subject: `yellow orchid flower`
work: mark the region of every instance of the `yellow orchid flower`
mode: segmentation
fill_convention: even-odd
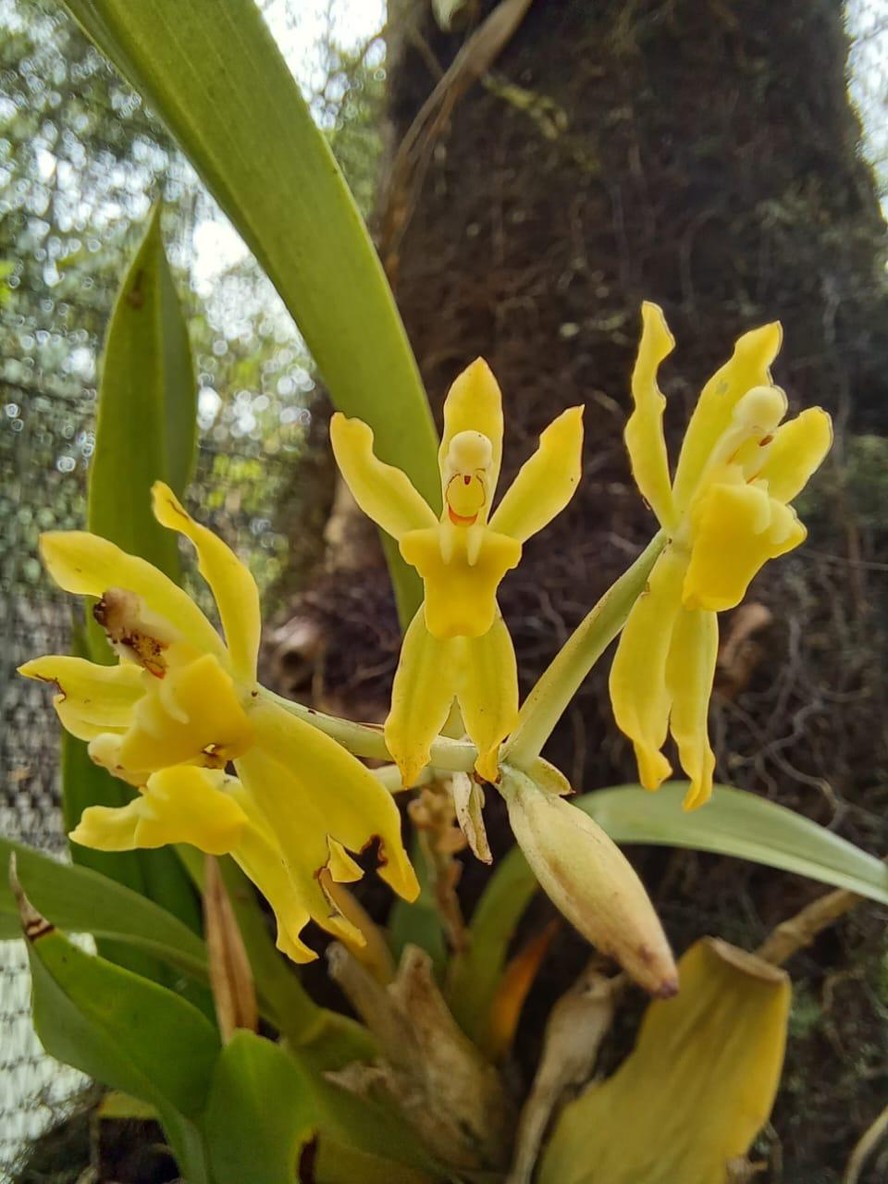
[[[168,487],[158,482],[152,489],[154,514],[162,525],[185,535],[197,549],[200,571],[214,593],[225,641],[185,592],[155,567],[104,539],[86,532],[55,532],[42,535],[40,549],[50,575],[67,592],[99,598],[93,612],[121,661],[106,667],[72,656],[44,656],[21,666],[21,674],[56,684],[55,708],[66,730],[87,742],[91,759],[138,789],[140,795],[123,808],[89,807],[70,838],[96,849],[121,850],[184,842],[212,854],[230,853],[268,899],[278,918],[278,946],[297,962],[316,957],[298,936],[310,918],[332,933],[360,942],[360,935],[340,913],[324,886],[323,869],[338,883],[358,879],[363,873],[347,852],[359,852],[377,837],[380,842],[380,875],[400,895],[413,900],[419,887],[401,841],[400,817],[391,797],[369,770],[334,741],[259,693],[256,671],[261,625],[258,590],[250,572],[220,538],[191,519]],[[225,776],[227,763],[233,762],[239,777]]]
[[[790,505],[826,456],[832,441],[831,419],[822,408],[811,408],[782,425],[787,409],[786,393],[772,384],[769,368],[781,347],[782,327],[776,322],[742,335],[731,358],[705,385],[691,419],[671,482],[662,422],[665,400],[657,384],[657,369],[675,345],[660,307],[647,302],[642,307],[643,332],[632,380],[633,409],[624,435],[636,483],[669,539],[625,625],[610,675],[610,692],[617,724],[634,744],[642,785],[654,791],[672,773],[661,751],[669,730],[677,743],[681,763],[691,780],[684,808],[701,806],[711,795],[715,760],[708,738],[707,717],[718,647],[717,612],[735,607],[764,563],[799,546],[807,534]]]
[[[361,509],[398,541],[403,558],[419,572],[424,584],[425,600],[406,632],[392,694],[392,708],[385,725],[385,740],[406,785],[413,782],[428,762],[431,742],[443,727],[456,697],[467,732],[480,753],[475,768],[489,782],[498,779],[498,746],[515,724],[518,708],[517,672],[512,642],[497,605],[496,592],[506,572],[518,565],[524,541],[540,530],[565,507],[576,487],[581,473],[582,407],[568,408],[542,434],[538,451],[527,461],[493,513],[492,507],[502,456],[503,419],[501,391],[489,367],[480,357],[454,381],[444,405],[444,431],[439,453],[443,508],[440,518],[401,471],[378,460],[373,452],[373,431],[361,421],[335,414],[331,422],[331,439],[339,469]]]

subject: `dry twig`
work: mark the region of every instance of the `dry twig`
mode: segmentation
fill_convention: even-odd
[[[623,975],[609,978],[596,971],[594,959],[569,989],[556,1003],[548,1019],[542,1055],[532,1088],[522,1110],[517,1135],[515,1156],[507,1184],[529,1184],[544,1136],[555,1110],[570,1087],[582,1084],[591,1076],[601,1043],[612,1024],[616,1000],[625,982]]]
[[[472,84],[486,74],[519,27],[533,0],[502,0],[468,39],[424,103],[400,144],[392,167],[390,184],[381,225],[381,253],[388,269],[392,268],[398,244],[412,215],[418,189],[427,168],[433,148],[459,100]]]
[[[888,1132],[888,1107],[887,1105],[857,1142],[847,1165],[842,1184],[857,1184],[862,1169],[866,1160],[875,1149]]]

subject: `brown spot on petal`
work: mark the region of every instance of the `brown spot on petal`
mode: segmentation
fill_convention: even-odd
[[[61,684],[58,680],[41,674],[28,675],[29,676],[48,685],[53,686],[56,690],[59,698],[62,702],[68,697]]]
[[[137,272],[132,285],[126,296],[127,303],[132,307],[138,310],[142,308],[144,304],[145,298],[142,288],[144,273],[141,268]]]
[[[168,647],[168,643],[146,632],[142,626],[141,617],[141,600],[133,593],[124,589],[108,589],[93,608],[94,619],[105,631],[110,643],[117,650],[123,649],[154,677],[161,678],[165,676],[167,665],[164,652]]]
[[[377,870],[389,865],[389,859],[385,843],[379,835],[372,836],[364,850],[376,843],[377,847],[376,856],[377,862]]]
[[[202,754],[206,759],[206,767],[214,769],[223,769],[227,763],[227,756],[225,752],[224,746],[216,743],[207,744],[202,750]]]
[[[164,499],[165,504],[172,512],[180,517],[187,523],[191,523],[191,517],[178,502],[174,497],[165,496]]]
[[[163,656],[163,650],[167,647],[155,639],[142,635],[132,635],[122,640],[133,652],[142,666],[155,677],[164,678],[166,671],[166,662]]]

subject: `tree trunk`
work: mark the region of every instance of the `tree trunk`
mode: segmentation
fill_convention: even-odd
[[[622,436],[643,298],[663,305],[679,346],[664,370],[668,434],[674,450],[703,380],[728,356],[740,332],[779,317],[786,340],[774,374],[796,408],[821,403],[837,417],[838,449],[803,510],[811,532],[808,548],[772,567],[752,588],[753,611],[724,620],[720,691],[712,719],[721,779],[763,792],[878,848],[888,762],[878,718],[883,696],[868,565],[888,552],[885,524],[856,498],[860,436],[888,429],[888,293],[885,282],[885,229],[871,172],[860,154],[861,129],[846,92],[847,43],[838,0],[707,0],[536,0],[489,72],[439,120],[425,118],[408,158],[397,159],[382,223],[382,253],[436,410],[456,373],[479,353],[487,358],[502,385],[507,414],[504,484],[527,457],[540,430],[565,406],[585,401],[587,439],[582,490],[554,526],[527,546],[523,566],[504,581],[502,604],[515,638],[525,691],[569,632],[656,528],[630,479]],[[757,873],[752,865],[660,853],[645,857],[645,875],[671,903],[664,914],[678,946],[707,929],[753,947],[768,927],[810,896],[807,883]],[[786,1135],[784,1181],[833,1180],[872,1105],[853,1062],[812,1071],[825,1049],[815,1023],[810,1039],[794,1044],[792,1072],[807,1083],[784,1104],[805,1106],[809,1118]],[[442,33],[424,2],[398,0],[390,66],[392,142],[400,145],[469,33]],[[636,778],[627,743],[615,734],[601,671],[595,673],[551,742],[550,755],[585,790]],[[864,921],[843,928],[809,971],[812,999],[832,967],[844,967]],[[851,987],[831,1025],[856,1024],[877,1043],[878,1018],[861,990]],[[476,25],[494,8],[474,4]]]

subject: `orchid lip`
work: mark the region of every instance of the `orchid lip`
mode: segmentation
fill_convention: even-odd
[[[470,516],[463,516],[458,514],[448,505],[448,513],[450,521],[455,525],[462,526],[469,526],[474,525],[478,517],[478,513]]]

